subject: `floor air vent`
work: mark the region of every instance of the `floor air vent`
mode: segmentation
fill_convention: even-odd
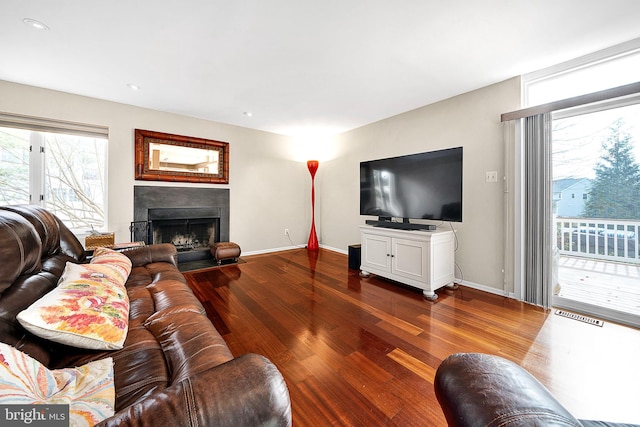
[[[569,312],[561,310],[556,310],[554,314],[561,316],[580,321],[593,325],[602,327],[605,323],[601,320],[595,319],[590,317]]]

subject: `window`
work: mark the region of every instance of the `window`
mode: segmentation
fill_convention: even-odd
[[[589,93],[637,82],[640,71],[640,38],[551,67],[523,76],[523,83],[524,107],[534,106]]]
[[[84,232],[91,228],[104,229],[106,225],[106,177],[107,129],[70,123],[4,114],[0,114],[0,204],[4,205],[29,203],[42,205],[55,214],[71,229],[78,232]]]

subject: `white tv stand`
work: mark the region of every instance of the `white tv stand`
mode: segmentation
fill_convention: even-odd
[[[437,300],[436,290],[447,285],[453,285],[455,269],[455,244],[453,231],[420,231],[391,229],[366,225],[360,226],[361,234],[361,273],[366,276],[372,273],[398,282],[422,289],[424,296],[430,300]]]

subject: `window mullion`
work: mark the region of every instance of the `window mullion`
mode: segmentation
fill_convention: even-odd
[[[32,131],[30,134],[30,156],[29,179],[29,187],[30,199],[32,204],[43,205],[44,201],[44,194],[45,164],[44,157],[45,153],[44,146],[44,140],[43,136],[40,132]]]

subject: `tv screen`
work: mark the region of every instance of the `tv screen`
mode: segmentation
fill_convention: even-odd
[[[462,181],[463,147],[447,149],[378,160],[360,162],[360,215],[375,215],[382,219],[396,218],[411,219],[424,219],[462,222]]]

